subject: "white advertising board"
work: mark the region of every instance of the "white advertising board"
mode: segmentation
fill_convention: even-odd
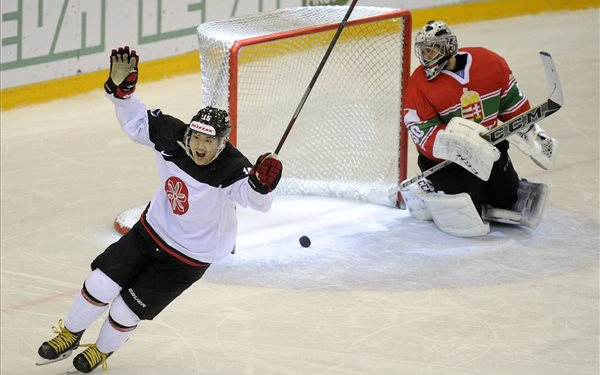
[[[204,22],[225,19],[242,15],[269,11],[286,7],[328,5],[348,5],[350,0],[121,0],[2,0],[1,16],[1,85],[3,89],[56,79],[106,69],[110,52],[115,47],[129,45],[136,49],[144,61],[148,61],[187,53],[197,50],[196,26]],[[359,5],[396,8],[419,9],[469,1],[447,0],[361,0]]]

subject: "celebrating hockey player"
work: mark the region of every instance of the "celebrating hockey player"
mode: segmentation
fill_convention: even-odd
[[[423,172],[446,159],[454,163],[403,189],[401,193],[412,216],[422,220],[433,220],[442,231],[459,236],[479,236],[489,233],[489,220],[537,227],[543,213],[547,191],[547,185],[520,179],[508,155],[509,142],[530,157],[540,168],[547,169],[553,165],[558,141],[548,136],[536,123],[494,146],[479,135],[486,131],[528,110],[530,106],[505,60],[497,54],[483,47],[458,48],[457,38],[445,22],[431,20],[416,34],[414,49],[420,65],[411,75],[406,92],[404,121],[418,152],[418,165]]]
[[[55,331],[57,335],[40,346],[38,352],[41,357],[37,364],[46,364],[66,358],[80,346],[88,347],[73,359],[74,371],[87,373],[99,366],[106,368],[106,359],[127,341],[141,320],[151,320],[193,283],[200,279],[211,264],[227,256],[234,249],[237,229],[236,204],[261,211],[269,211],[274,197],[273,191],[279,182],[282,171],[281,162],[268,153],[260,156],[254,166],[234,147],[228,142],[231,126],[227,112],[213,107],[202,108],[187,124],[156,109],[149,111],[134,93],[138,74],[138,57],[135,51],[125,47],[112,51],[110,75],[104,87],[108,98],[115,104],[116,116],[123,131],[133,140],[153,149],[161,183],[141,217],[130,231],[93,260],[89,274],[64,320],[60,319]],[[94,344],[80,344],[84,331],[107,309],[109,313]]]

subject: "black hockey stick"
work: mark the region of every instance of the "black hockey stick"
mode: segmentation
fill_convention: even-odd
[[[563,106],[563,94],[556,68],[552,59],[551,55],[545,52],[539,52],[544,66],[550,90],[550,95],[547,101],[508,121],[490,130],[481,136],[494,145],[495,145],[506,139],[512,134],[524,128],[529,127],[534,123],[543,119],[557,112]],[[400,190],[414,183],[423,178],[425,178],[447,166],[453,163],[449,160],[445,160],[429,169],[414,177],[403,181],[399,186]]]
[[[292,128],[296,121],[299,114],[305,103],[325,64],[337,41],[351,14],[358,0],[353,0],[349,7],[330,44],[308,86],[300,102],[279,142],[279,143],[274,152],[275,156],[278,155]]]

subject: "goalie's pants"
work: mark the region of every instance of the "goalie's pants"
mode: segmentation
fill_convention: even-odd
[[[160,239],[155,233],[150,234],[147,230],[153,231],[141,218],[122,238],[112,244],[91,263],[92,270],[99,268],[122,288],[120,294],[127,305],[140,319],[151,320],[184,291],[203,276],[210,264],[190,259],[185,259],[183,254],[177,252],[163,243],[159,244],[152,237]]]
[[[496,145],[501,154],[499,159],[494,164],[488,181],[484,181],[457,164],[452,164],[434,173],[428,177],[436,191],[442,191],[447,194],[457,194],[465,192],[469,194],[477,210],[481,215],[483,207],[487,204],[499,208],[509,209],[518,199],[518,195],[519,177],[512,164],[508,151],[509,145],[508,141],[503,141]],[[418,155],[418,162],[419,168],[424,171],[439,163],[427,158],[422,155]]]

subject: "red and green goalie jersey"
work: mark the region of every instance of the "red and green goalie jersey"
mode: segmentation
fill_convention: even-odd
[[[466,65],[463,71],[455,72],[444,70],[430,82],[426,78],[421,65],[413,73],[409,81],[406,92],[404,120],[410,135],[420,154],[432,160],[441,161],[432,155],[433,146],[437,133],[444,128],[452,117],[461,117],[479,123],[489,129],[495,127],[499,120],[504,122],[530,109],[528,100],[521,91],[506,61],[496,53],[481,47],[460,48],[458,55],[466,55]]]

